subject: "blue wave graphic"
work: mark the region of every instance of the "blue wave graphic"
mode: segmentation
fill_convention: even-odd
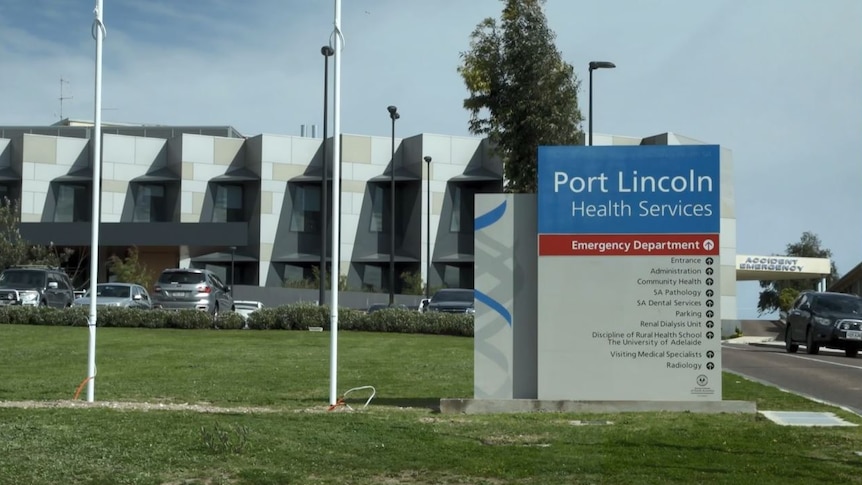
[[[474,289],[474,298],[478,301],[484,304],[502,316],[507,322],[510,327],[512,326],[512,318],[510,312],[500,303],[478,290]],[[502,206],[505,211],[505,202]]]
[[[507,207],[507,202],[505,199],[500,205],[486,213],[476,217],[474,221],[474,231],[478,231],[495,223],[504,215]]]

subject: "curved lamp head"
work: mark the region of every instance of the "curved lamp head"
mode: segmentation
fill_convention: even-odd
[[[334,54],[334,50],[329,46],[327,45],[322,47],[321,48],[321,54],[325,56],[326,57],[332,56]]]
[[[432,160],[432,157],[430,156],[424,156],[423,158],[425,162],[430,164]]]
[[[607,68],[614,68],[616,67],[613,62],[603,61],[591,61],[589,64],[589,69],[590,71],[598,69]]]
[[[390,115],[390,118],[394,120],[400,118],[400,116],[397,112],[397,107],[393,105],[391,105],[387,107],[387,109]]]

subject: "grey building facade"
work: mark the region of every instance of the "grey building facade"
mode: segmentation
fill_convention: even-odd
[[[110,279],[105,263],[111,255],[122,256],[129,247],[137,247],[142,261],[154,272],[167,267],[199,267],[214,270],[228,281],[246,285],[283,286],[286,282],[310,279],[320,263],[323,140],[318,138],[263,134],[246,138],[231,127],[127,126],[104,124],[102,131],[100,261],[105,267],[98,280]],[[502,164],[485,139],[424,134],[396,140],[394,161],[391,154],[392,138],[342,134],[340,256],[338,270],[352,290],[389,291],[390,225],[389,179],[394,169],[396,190],[395,219],[395,292],[402,292],[402,274],[413,274],[433,287],[473,287],[473,194],[502,191]],[[67,120],[53,127],[0,127],[0,195],[20,201],[22,235],[31,242],[73,248],[80,264],[89,252],[92,211],[92,126]],[[430,276],[427,254],[430,216]],[[326,151],[332,167],[331,138]],[[331,167],[326,179],[331,184]]]

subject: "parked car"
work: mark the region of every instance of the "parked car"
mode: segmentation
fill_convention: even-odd
[[[799,295],[788,312],[785,335],[785,346],[788,353],[797,353],[800,344],[805,345],[807,354],[817,354],[821,347],[843,349],[847,357],[856,357],[862,345],[862,298],[854,295],[839,293],[806,291]]]
[[[103,306],[133,308],[148,309],[152,309],[152,302],[148,292],[142,285],[127,283],[101,283],[96,285],[96,302],[97,306]],[[74,306],[84,306],[89,307],[91,303],[90,293],[88,291],[84,296],[79,298],[74,301]]]
[[[366,311],[366,313],[370,314],[387,308],[390,306],[387,304],[382,303],[379,303],[370,305]]]
[[[62,269],[43,266],[16,266],[7,269],[0,273],[0,305],[47,306],[58,308],[70,307],[75,300],[73,287],[70,279]]]
[[[263,303],[259,301],[241,300],[234,300],[234,310],[243,320],[247,320],[248,316],[252,313],[264,307]]]
[[[215,319],[221,311],[234,311],[234,304],[230,287],[226,285],[213,272],[203,269],[176,268],[163,270],[154,286],[153,297],[153,307],[171,310],[192,309],[209,312]]]
[[[386,303],[377,303],[369,306],[365,313],[369,313],[367,314],[373,313],[377,311],[388,309],[408,309],[407,305],[399,304],[390,305]]]
[[[474,290],[468,289],[449,288],[437,291],[432,297],[427,306],[427,311],[432,312],[461,313],[465,313],[471,315],[475,313],[474,294]]]

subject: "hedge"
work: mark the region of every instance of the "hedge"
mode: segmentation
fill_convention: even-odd
[[[97,314],[97,327],[204,329],[305,330],[315,326],[329,331],[331,326],[329,308],[307,303],[298,303],[283,306],[263,308],[251,313],[246,321],[238,314],[231,312],[222,312],[215,321],[208,313],[194,310],[171,311],[100,307]],[[425,313],[403,309],[385,309],[369,314],[354,309],[340,308],[338,314],[338,330],[358,331],[413,333],[464,336],[473,336],[473,316],[463,314]],[[0,306],[0,324],[46,325],[87,327],[89,311],[88,307],[76,307],[65,309],[38,307]]]

